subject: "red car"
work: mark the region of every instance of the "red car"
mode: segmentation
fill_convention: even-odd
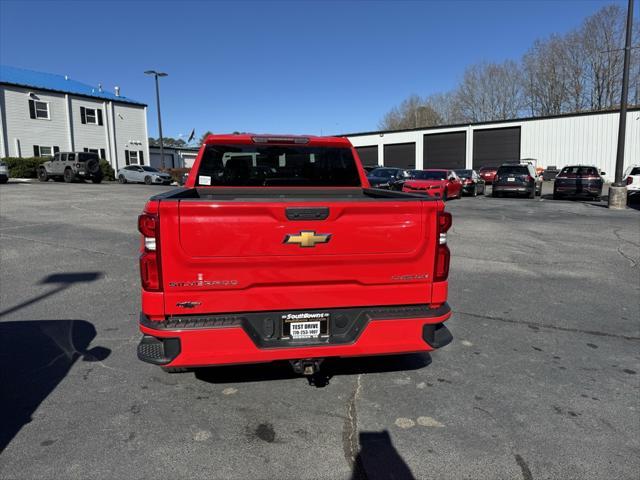
[[[497,167],[481,167],[478,172],[481,177],[486,183],[487,184],[492,184],[495,178],[496,173],[497,171]]]
[[[402,191],[410,193],[418,193],[445,200],[452,198],[460,198],[462,194],[462,181],[453,170],[437,169],[429,169],[425,170],[417,170],[411,171],[411,179],[405,181],[402,186]]]
[[[140,329],[143,335],[137,350],[140,359],[172,371],[196,367],[288,360],[296,372],[313,376],[324,358],[380,355],[430,351],[447,345],[453,337],[443,323],[452,315],[447,299],[450,252],[446,243],[451,217],[441,200],[370,187],[357,153],[347,138],[241,134],[207,136],[184,187],[154,196],[147,203],[137,225],[142,237],[140,267],[142,290]]]

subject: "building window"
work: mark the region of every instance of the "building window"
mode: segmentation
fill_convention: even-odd
[[[102,109],[97,109],[84,107],[80,107],[80,111],[81,121],[82,124],[86,124],[103,125]]]
[[[134,150],[125,150],[125,160],[127,165],[134,164],[138,164],[138,152]]]
[[[106,159],[106,151],[104,148],[96,149],[88,148],[84,148],[83,151],[85,152],[98,154],[99,156],[99,158],[107,160]]]
[[[49,104],[48,102],[39,101],[33,100],[29,100],[29,106],[30,118],[35,119],[50,119]]]
[[[142,150],[137,151],[133,150],[125,150],[125,161],[126,165],[135,164],[144,165],[144,155]]]
[[[34,157],[38,157],[53,156],[54,154],[59,152],[59,147],[57,146],[52,146],[34,145]]]

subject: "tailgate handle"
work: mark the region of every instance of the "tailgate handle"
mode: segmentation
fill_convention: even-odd
[[[296,221],[307,220],[324,220],[328,218],[329,214],[329,207],[318,207],[314,208],[300,207],[290,207],[286,209],[286,216],[288,220]]]

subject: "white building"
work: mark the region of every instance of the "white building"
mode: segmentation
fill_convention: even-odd
[[[146,115],[147,105],[122,96],[117,86],[114,93],[103,91],[101,87],[92,87],[64,76],[21,69],[0,65],[0,157],[27,157],[53,155],[56,151],[88,151],[95,152],[108,161],[115,170],[127,164],[148,164],[149,154]]]
[[[385,131],[345,134],[356,148],[364,165],[379,165],[421,169],[432,168],[458,168],[477,169],[483,166],[497,166],[507,161],[522,159],[537,159],[537,165],[542,167],[553,166],[560,168],[569,164],[594,164],[607,174],[608,179],[613,179],[616,159],[619,112],[594,112],[546,117],[395,131]],[[625,153],[625,167],[633,163],[640,164],[640,107],[628,110],[626,122]]]

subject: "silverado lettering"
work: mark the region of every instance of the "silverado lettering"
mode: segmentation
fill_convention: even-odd
[[[138,347],[138,358],[171,370],[217,365],[289,360],[297,373],[315,374],[324,358],[393,354],[428,351],[445,346],[453,339],[444,322],[452,316],[447,300],[450,253],[445,239],[452,220],[441,199],[417,194],[371,188],[356,151],[347,138],[252,135],[210,135],[203,144],[184,187],[150,198],[138,222],[141,239],[140,273],[142,286],[141,341]]]

